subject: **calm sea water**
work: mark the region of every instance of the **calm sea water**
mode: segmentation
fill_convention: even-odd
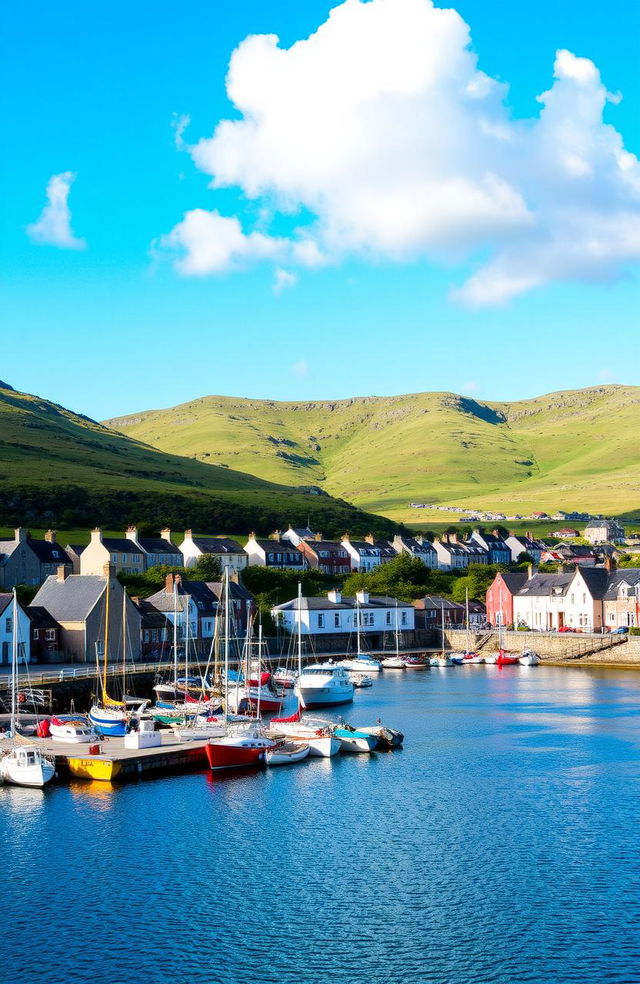
[[[373,723],[378,716],[406,732],[405,750],[393,753],[310,760],[298,766],[218,778],[200,772],[119,787],[87,782],[40,791],[0,788],[3,929],[0,946],[0,980],[34,982],[225,984],[450,984],[540,982],[639,982],[640,966],[640,676],[632,673],[542,668],[465,668],[386,674],[344,714],[353,723]]]

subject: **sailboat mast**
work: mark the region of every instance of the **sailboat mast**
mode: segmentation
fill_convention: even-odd
[[[185,697],[189,695],[188,670],[189,635],[190,633],[190,597],[187,593],[185,597],[186,608],[185,637]]]
[[[229,568],[225,565],[224,582],[224,596],[225,600],[224,607],[224,689],[225,715],[228,716],[228,689],[229,667]]]
[[[11,685],[11,693],[12,697],[11,704],[11,722],[10,726],[11,732],[11,736],[15,741],[16,725],[16,713],[17,695],[16,693],[17,679],[17,599],[16,588],[14,586],[13,591],[13,621],[12,644],[12,662]]]
[[[111,570],[110,565],[107,569],[106,595],[105,610],[105,633],[104,642],[103,665],[103,674],[102,681],[103,699],[107,694],[107,671],[108,659],[109,637],[110,598],[110,590]]]
[[[298,675],[300,676],[302,672],[302,628],[301,624],[302,602],[302,585],[299,581],[298,588],[298,602],[297,625],[297,645],[298,667]]]
[[[465,606],[466,628],[466,648],[468,653],[471,651],[470,646],[470,636],[469,613],[469,597],[468,586],[465,590]]]
[[[257,659],[258,667],[258,690],[256,710],[256,718],[260,719],[261,683],[261,669],[262,647],[262,627],[260,619],[258,622],[258,661]],[[257,618],[260,618],[259,614]]]
[[[177,655],[178,619],[177,592],[177,583],[175,573],[174,576],[173,584],[174,606],[173,635],[174,672],[174,696],[177,696],[178,658]]]
[[[127,637],[126,606],[126,602],[127,598],[126,589],[123,588],[122,624],[122,699],[124,702],[126,693],[126,659]]]
[[[356,593],[356,608],[355,615],[356,619],[357,649],[357,657],[360,658],[361,654],[360,622],[360,614],[359,599]]]
[[[395,613],[395,633],[396,653],[396,657],[399,657],[399,636],[398,613],[398,602],[396,598]]]

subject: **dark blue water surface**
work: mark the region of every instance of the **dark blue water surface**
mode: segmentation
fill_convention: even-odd
[[[203,772],[119,786],[87,782],[40,791],[0,788],[3,930],[0,951],[1,981],[173,984],[386,984],[498,982],[639,982],[640,974],[640,676],[630,672],[577,669],[470,667],[385,674],[344,713],[354,723],[373,723],[378,716],[406,732],[405,749],[395,753],[308,760],[298,766],[214,778]]]

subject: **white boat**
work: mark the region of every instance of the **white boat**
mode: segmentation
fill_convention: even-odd
[[[455,665],[452,658],[449,656],[443,654],[439,656],[434,656],[430,657],[430,667],[449,667]]]
[[[357,672],[372,672],[376,673],[381,672],[382,668],[381,662],[366,654],[361,655],[361,656],[344,660],[339,664],[347,670]]]
[[[280,667],[276,668],[272,676],[274,683],[287,689],[291,689],[294,687],[296,680],[296,674],[285,667]]]
[[[534,666],[540,664],[540,658],[537,653],[531,650],[525,649],[519,659],[520,665]]]
[[[373,686],[373,681],[372,677],[366,674],[362,673],[350,672],[349,677],[356,688],[365,688]]]
[[[452,665],[463,665],[464,661],[464,653],[451,653],[449,657]]]
[[[0,775],[5,783],[26,787],[40,788],[53,779],[55,772],[55,766],[38,748],[15,746],[0,759]]]
[[[309,755],[316,757],[332,757],[340,751],[341,742],[333,733],[335,724],[311,718],[302,718],[300,705],[295,713],[287,718],[274,718],[270,721],[268,736],[278,740],[286,737],[294,741],[302,742],[309,745],[310,750]]]
[[[328,662],[312,664],[303,668],[296,683],[295,691],[304,707],[319,707],[332,706],[352,702],[354,694],[354,686],[344,665]]]
[[[0,777],[4,782],[24,787],[42,787],[55,776],[55,763],[48,758],[36,746],[19,744],[17,738],[18,715],[17,710],[17,673],[19,621],[16,591],[14,587],[13,592],[12,631],[11,707],[10,732],[12,745],[3,755],[0,761]]]
[[[393,657],[388,657],[381,660],[381,665],[383,670],[393,670],[397,669],[402,670],[406,669],[406,664],[404,658],[397,656],[391,656]]]
[[[265,761],[268,766],[273,766],[291,764],[301,761],[308,757],[310,753],[310,746],[307,742],[284,741],[265,751]]]
[[[51,737],[54,741],[80,744],[85,743],[97,742],[99,737],[86,717],[78,715],[53,716],[49,720],[49,729]]]
[[[352,753],[372,753],[378,742],[377,736],[345,726],[335,727],[334,733],[335,737],[339,739],[341,746],[341,752]]]

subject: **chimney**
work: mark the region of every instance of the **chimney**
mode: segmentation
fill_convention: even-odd
[[[172,542],[171,537],[171,528],[165,528],[160,531],[160,535],[162,539],[166,540],[171,543]]]
[[[45,541],[51,543],[56,543],[57,536],[57,532],[50,529],[46,531],[44,537]]]
[[[363,590],[358,591],[356,596],[359,603],[365,605],[369,604],[369,593]]]
[[[91,531],[91,541],[92,543],[96,542],[101,543],[102,541],[102,535],[100,526]]]
[[[343,543],[350,543],[350,534],[346,533],[342,535],[341,542]]]
[[[232,583],[239,584],[239,576],[237,571],[235,570],[230,570],[229,577],[229,581]]]
[[[457,533],[452,533],[450,536],[450,542],[454,544],[456,544],[459,542]]]
[[[255,532],[250,532],[248,536],[248,542],[251,541],[255,541],[256,537],[256,536]]]
[[[182,581],[181,575],[179,574],[170,573],[166,575],[165,584],[165,591],[171,594],[174,590],[174,583],[178,593],[180,592]]]
[[[57,567],[56,578],[57,582],[64,582],[68,575],[68,569],[67,565],[62,564]]]
[[[341,593],[338,589],[333,589],[328,592],[327,596],[329,601],[337,604],[341,603]]]
[[[131,540],[137,544],[138,538],[138,530],[136,526],[129,526],[126,531],[125,535],[127,539]]]
[[[529,564],[527,568],[527,575],[528,579],[531,579],[534,575],[538,573],[538,569],[536,565],[532,564]]]
[[[282,537],[281,530],[277,529],[270,535],[269,539],[280,542],[281,540],[281,535]]]
[[[186,529],[184,535],[184,539],[190,541],[192,540],[192,530],[190,529]]]
[[[24,528],[16,528],[14,531],[14,537],[16,542],[26,542],[29,536],[28,531]]]
[[[108,579],[112,578],[114,574],[114,566],[108,562],[103,565],[103,576]]]
[[[375,541],[373,533],[370,533],[365,536],[365,541],[370,544],[373,545],[375,544]]]
[[[316,532],[314,536],[315,541],[319,542],[322,541],[323,537],[321,532]]]
[[[605,570],[609,573],[611,573],[615,571],[617,567],[617,563],[615,558],[613,554],[609,554],[605,557],[604,566]]]

